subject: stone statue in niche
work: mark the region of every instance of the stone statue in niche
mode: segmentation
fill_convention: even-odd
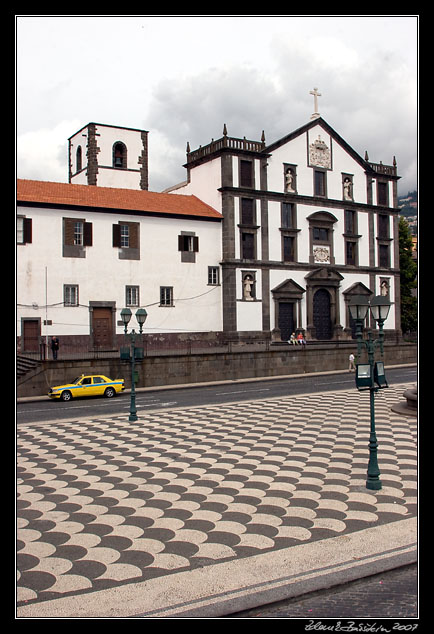
[[[292,170],[288,167],[285,174],[285,191],[289,193],[295,193],[294,184],[294,176]]]
[[[383,296],[388,296],[389,294],[389,285],[387,280],[382,280],[380,286],[380,295]]]
[[[343,196],[344,200],[351,200],[353,199],[352,192],[352,183],[350,178],[346,177],[344,180],[343,185]]]
[[[309,145],[309,163],[314,166],[326,168],[331,168],[331,155],[330,150],[323,140],[322,140],[320,135],[318,135],[318,139]]]
[[[243,279],[243,299],[247,301],[253,301],[254,299],[253,295],[252,295],[254,280],[253,282],[253,277],[250,275],[246,275]]]

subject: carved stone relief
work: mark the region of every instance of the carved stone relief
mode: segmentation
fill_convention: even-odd
[[[319,134],[317,139],[309,145],[309,164],[313,166],[321,167],[331,169],[331,154],[330,149],[322,139]]]

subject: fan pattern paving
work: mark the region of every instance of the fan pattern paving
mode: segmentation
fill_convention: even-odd
[[[139,420],[133,424],[121,416],[18,426],[17,572],[17,602],[43,601],[72,593],[90,592],[236,558],[242,558],[319,539],[323,539],[409,517],[416,513],[416,420],[391,413],[390,406],[401,398],[402,386],[396,386],[377,395],[376,412],[382,491],[374,492],[365,489],[369,435],[369,407],[367,394],[347,391],[271,399],[218,406],[139,413]]]

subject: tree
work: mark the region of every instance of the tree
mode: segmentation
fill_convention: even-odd
[[[411,293],[417,286],[416,278],[417,274],[417,265],[412,256],[412,238],[408,222],[402,217],[400,217],[399,226],[399,245],[400,267],[401,305],[401,325],[403,333],[417,330],[417,298]]]

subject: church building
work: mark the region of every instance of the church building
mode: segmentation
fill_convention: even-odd
[[[225,125],[221,138],[192,151],[187,145],[187,181],[169,190],[178,193],[194,193],[223,215],[222,236],[223,326],[226,336],[271,336],[275,340],[287,341],[293,332],[302,331],[307,340],[332,340],[353,338],[354,327],[348,306],[352,295],[386,295],[394,305],[385,324],[385,330],[395,334],[400,331],[400,301],[397,185],[398,177],[395,157],[392,165],[370,162],[367,155],[363,159],[317,112],[317,92],[315,88],[315,111],[308,123],[284,137],[267,145],[263,133],[260,141],[229,137]]]
[[[34,350],[39,337],[57,335],[83,349],[116,349],[123,331],[120,312],[125,305],[147,308],[146,333],[214,333],[224,340],[259,340],[288,341],[291,334],[302,332],[308,341],[331,341],[354,338],[354,328],[348,306],[352,295],[387,295],[393,305],[385,325],[385,337],[400,334],[399,252],[396,160],[390,165],[370,162],[367,153],[363,159],[318,113],[316,88],[314,114],[304,126],[267,145],[264,132],[259,141],[230,137],[225,124],[222,137],[192,151],[187,144],[186,181],[161,193],[148,192],[148,131],[91,123],[69,137],[68,183],[18,180],[17,193],[18,346],[21,352]]]

